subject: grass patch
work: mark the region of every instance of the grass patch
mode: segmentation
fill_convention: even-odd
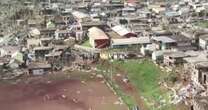
[[[196,22],[195,25],[203,28],[208,28],[208,21],[198,21],[200,22]]]
[[[91,47],[92,47],[90,44],[89,40],[85,41],[82,45],[82,46]]]
[[[118,65],[126,71],[130,80],[137,88],[140,94],[144,97],[144,101],[145,101],[147,106],[149,109],[150,110],[175,110],[173,105],[172,107],[172,105],[168,103],[170,99],[170,92],[161,89],[161,88],[159,84],[159,81],[167,75],[166,73],[161,71],[152,61],[148,60],[144,59],[146,60],[129,60],[122,62],[124,61],[114,61],[113,63],[114,65]]]

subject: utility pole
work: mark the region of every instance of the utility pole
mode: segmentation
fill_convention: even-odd
[[[113,78],[113,63],[112,65],[113,61],[111,59],[110,61],[110,79],[112,82]]]
[[[47,1],[49,2],[49,7],[51,7],[51,0]]]

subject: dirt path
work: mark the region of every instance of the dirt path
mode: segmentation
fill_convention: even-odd
[[[122,68],[116,67],[118,71],[117,75],[118,74],[120,74],[120,76],[116,76],[115,74],[114,78],[119,86],[121,87],[124,92],[133,97],[133,98],[136,102],[138,106],[141,110],[148,110],[144,102],[141,98],[141,96],[136,88],[130,83],[126,83],[123,81],[123,77],[124,78],[126,74],[125,74],[126,72],[121,69]]]
[[[143,100],[141,98],[138,92],[133,86],[133,85],[129,83],[125,83],[123,82],[121,77],[117,77],[116,80],[117,84],[121,87],[124,92],[129,95],[132,96],[132,97],[136,102],[139,108],[143,110],[148,110],[145,105]]]

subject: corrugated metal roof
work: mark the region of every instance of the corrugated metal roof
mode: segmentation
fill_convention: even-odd
[[[52,47],[46,47],[40,46],[42,47],[36,47],[32,50],[38,51],[39,50],[52,50],[54,48]]]
[[[85,13],[77,11],[73,11],[75,12],[72,12],[72,15],[77,18],[80,19],[84,18],[89,17],[89,15]]]
[[[158,37],[153,37],[152,39],[156,41],[160,41],[166,43],[171,43],[176,42],[176,41],[166,36],[162,36]]]
[[[120,25],[118,25],[113,27],[112,26],[112,30],[119,34],[120,36],[124,36],[129,33],[130,33],[132,32],[128,29]]]
[[[112,45],[125,45],[140,44],[145,44],[150,43],[150,38],[148,37],[141,37],[139,38],[130,38],[116,39],[112,39]]]
[[[89,32],[88,31],[88,36],[89,38],[98,39],[109,39],[107,35],[106,36],[105,32],[100,29],[96,27],[93,27],[88,30]]]
[[[74,49],[77,50],[89,52],[94,53],[100,53],[101,50],[100,49],[88,47],[79,45],[74,45]]]
[[[175,11],[169,11],[165,12],[165,14],[167,17],[171,17],[180,16],[180,13]]]

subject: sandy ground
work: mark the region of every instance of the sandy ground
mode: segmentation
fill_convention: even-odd
[[[125,104],[115,104],[117,103],[114,103],[118,101],[118,97],[114,95],[112,91],[103,83],[102,79],[93,78],[93,79],[82,81],[82,80],[78,78],[72,79],[74,78],[66,79],[62,80],[50,81],[44,75],[44,79],[43,77],[37,77],[29,83],[7,84],[0,84],[0,109],[3,110],[127,110],[127,108]]]

